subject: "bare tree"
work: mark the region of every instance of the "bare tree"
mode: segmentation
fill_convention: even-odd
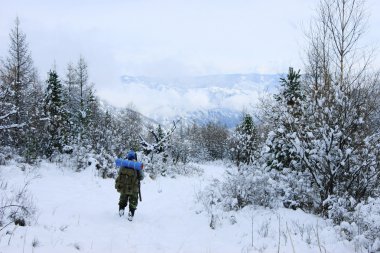
[[[5,112],[1,112],[3,119],[7,121],[2,123],[2,124],[7,131],[1,131],[3,141],[8,139],[7,145],[13,145],[24,150],[27,131],[23,128],[30,123],[30,115],[33,114],[35,109],[31,105],[35,97],[29,94],[35,94],[35,86],[38,86],[38,81],[36,69],[34,68],[33,63],[26,39],[26,35],[20,30],[20,22],[18,18],[16,18],[14,26],[10,33],[10,39],[9,54],[6,60],[1,60],[0,71],[0,98],[3,106],[2,110],[9,110]]]
[[[169,160],[169,154],[170,154],[169,150],[171,147],[171,139],[179,121],[180,120],[174,121],[170,129],[165,129],[158,125],[156,129],[150,129],[149,131],[154,138],[153,144],[146,141],[140,134],[140,143],[142,147],[143,155],[143,161],[145,161],[145,167],[147,171],[152,173],[153,176],[160,174],[164,176],[167,175],[168,166]]]
[[[201,127],[200,133],[202,140],[201,144],[207,152],[210,159],[213,160],[221,159],[225,158],[227,153],[229,133],[227,127],[218,123],[208,122],[206,125]]]

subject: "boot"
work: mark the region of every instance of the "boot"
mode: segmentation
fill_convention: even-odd
[[[128,215],[128,220],[131,221],[132,221],[134,216],[135,210],[136,209],[130,209]]]
[[[120,207],[119,208],[119,215],[120,217],[124,215],[124,208]]]

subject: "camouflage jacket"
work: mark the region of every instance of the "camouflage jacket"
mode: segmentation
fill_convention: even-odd
[[[144,172],[141,170],[136,170],[123,167],[121,167],[118,173],[118,175],[115,181],[115,186],[116,190],[120,193],[129,195],[134,194],[139,192],[140,181],[143,180],[144,176]]]

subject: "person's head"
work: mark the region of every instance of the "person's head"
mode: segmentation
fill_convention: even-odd
[[[131,149],[127,154],[126,157],[126,159],[131,160],[137,160],[137,156],[134,150]]]

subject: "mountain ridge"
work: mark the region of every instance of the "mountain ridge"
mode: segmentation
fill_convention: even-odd
[[[230,128],[235,127],[239,122],[242,111],[258,103],[259,98],[274,93],[278,86],[280,77],[284,74],[264,74],[251,73],[247,74],[235,74],[209,75],[189,77],[176,77],[170,78],[121,75],[122,86],[132,94],[138,94],[137,98],[131,97],[133,104],[137,104],[141,108],[147,108],[144,114],[155,121],[160,122],[172,121],[174,119],[180,117],[188,121],[200,124],[204,124],[210,121],[217,122],[225,125]],[[139,99],[145,101],[145,103],[139,103]]]

